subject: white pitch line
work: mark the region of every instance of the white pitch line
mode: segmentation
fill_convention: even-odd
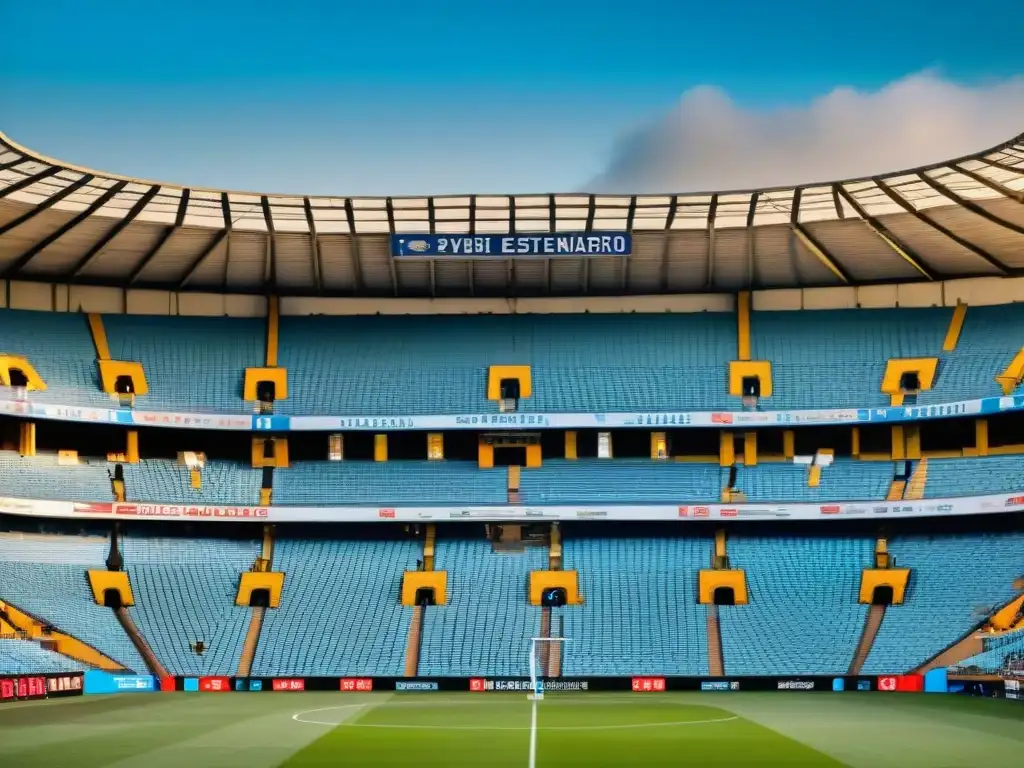
[[[537,725],[537,701],[535,698],[532,702],[530,737],[530,744],[528,764],[528,768],[536,768],[537,732],[538,728]]]

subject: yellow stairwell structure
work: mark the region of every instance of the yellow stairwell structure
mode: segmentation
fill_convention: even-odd
[[[707,627],[709,670],[710,675],[717,677],[724,677],[724,657],[722,649],[718,609],[716,605],[710,603],[707,607]],[[724,529],[718,529],[715,534],[715,545],[712,568],[722,568],[727,567],[727,537]]]
[[[267,609],[263,607],[250,607],[251,613],[250,621],[237,669],[237,677],[248,677],[251,672],[252,665],[257,649],[265,613]],[[274,548],[274,530],[272,525],[264,525],[263,538],[260,557],[254,565],[254,569],[264,572],[272,571]]]
[[[899,479],[894,479],[891,484],[886,499],[890,501],[901,500],[903,499],[905,490],[907,484],[905,480]]]
[[[554,678],[561,676],[562,654],[563,642],[551,642],[546,644],[547,648],[541,659],[542,667],[542,672],[545,677]],[[556,571],[562,569],[562,548],[560,528],[557,523],[552,523],[549,535],[549,570]],[[560,631],[553,624],[552,608],[542,606],[541,626],[540,637],[561,637]]]
[[[415,605],[411,607],[412,613],[406,648],[404,671],[404,677],[416,677],[418,672],[425,608],[421,605]],[[428,524],[425,531],[423,554],[423,571],[434,571],[436,536],[436,525]]]
[[[51,625],[5,601],[0,600],[0,621],[13,629],[14,633],[26,639],[38,641],[53,651],[80,663],[88,664],[99,669],[114,672],[123,672],[127,669],[121,664],[89,645],[56,629],[49,631],[43,628]]]
[[[886,608],[885,604],[877,604],[871,603],[859,641],[847,674],[854,675],[859,675],[872,648],[885,616]],[[886,537],[880,535],[876,541],[874,569],[886,569],[892,567],[893,563],[888,550],[888,542]],[[893,486],[900,484],[899,494],[896,499],[902,498],[904,481],[894,481]],[[894,489],[890,488],[890,499]]]
[[[928,472],[928,459],[923,457],[916,465],[906,486],[903,498],[907,500],[919,500],[924,498],[924,495]]]

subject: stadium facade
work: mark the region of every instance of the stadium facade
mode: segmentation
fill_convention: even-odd
[[[183,188],[75,168],[33,153],[0,136],[0,381],[0,515],[0,673],[64,675],[106,669],[141,687],[367,690],[377,684],[530,690],[530,671],[569,691],[609,685],[735,690],[741,683],[803,691],[827,685],[917,690],[925,673],[955,665],[1008,675],[1024,656],[1024,441],[1024,315],[1015,304],[1024,290],[1024,135],[978,155],[880,177],[757,191],[659,196],[530,195],[376,199],[292,197]],[[573,640],[544,644],[543,658],[529,658],[532,637]]]

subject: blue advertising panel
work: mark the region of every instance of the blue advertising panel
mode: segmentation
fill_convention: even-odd
[[[491,235],[459,235],[397,234],[391,236],[392,256],[399,258],[451,258],[474,259],[528,257],[569,257],[628,256],[631,252],[631,234],[624,232],[603,232],[588,232]]]
[[[84,694],[101,694],[155,692],[159,690],[156,677],[149,675],[115,674],[102,671],[90,670],[84,673]]]

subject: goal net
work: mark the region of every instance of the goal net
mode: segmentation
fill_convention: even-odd
[[[530,673],[530,692],[527,697],[532,700],[542,700],[544,696],[544,678],[560,676],[563,650],[570,639],[562,637],[550,637],[548,638],[532,638],[531,642],[529,667]]]

